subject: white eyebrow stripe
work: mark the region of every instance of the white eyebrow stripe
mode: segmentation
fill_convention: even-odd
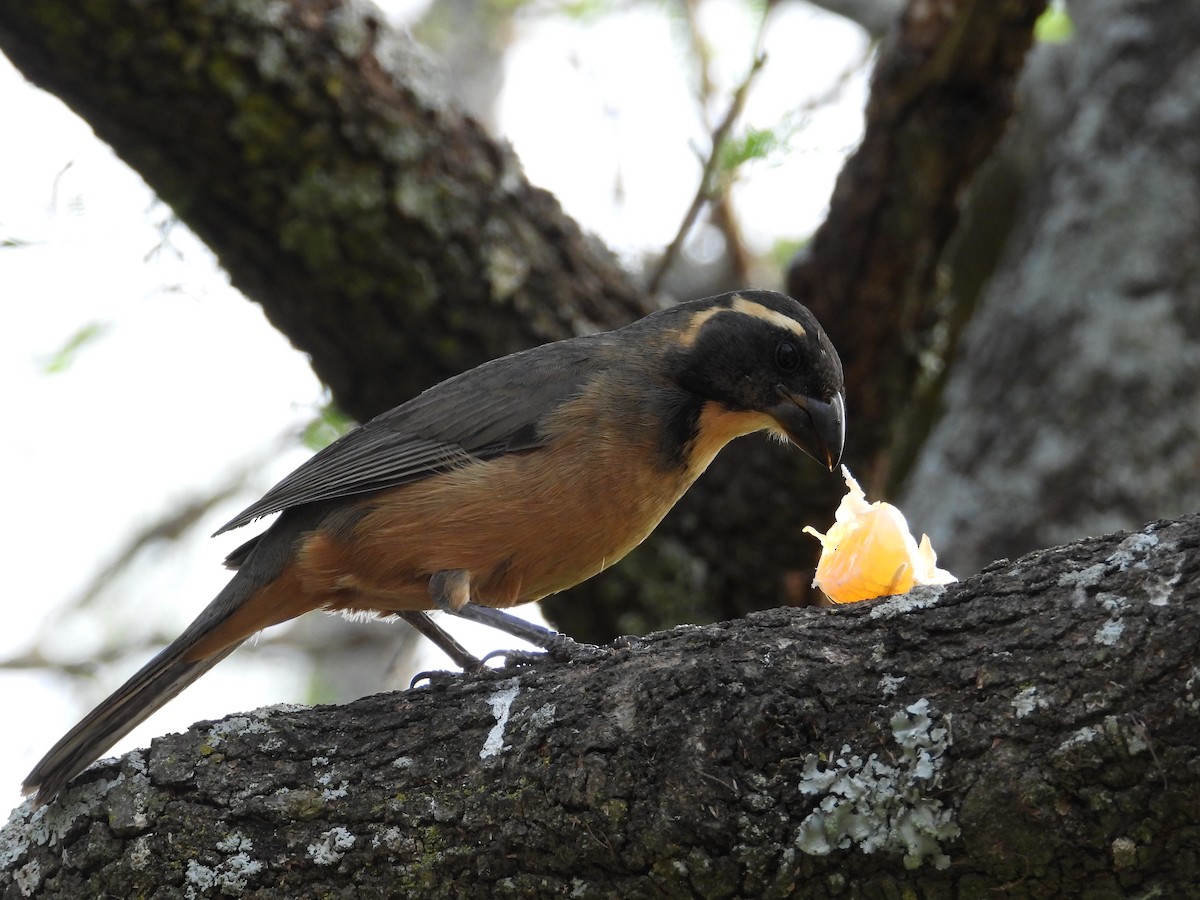
[[[731,306],[732,310],[764,320],[782,329],[791,331],[799,337],[806,337],[806,331],[800,323],[786,315],[756,302],[747,299],[740,295],[736,295]]]
[[[693,345],[704,325],[715,316],[725,313],[738,313],[751,316],[767,322],[776,327],[789,331],[802,338],[806,336],[806,331],[800,323],[784,314],[739,295],[735,295],[730,306],[726,307],[722,306],[713,307],[700,311],[693,316],[678,339],[681,344],[689,347]]]

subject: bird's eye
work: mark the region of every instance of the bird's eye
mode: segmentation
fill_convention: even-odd
[[[784,340],[779,343],[776,349],[775,356],[776,363],[781,370],[789,371],[793,370],[799,365],[800,359],[800,355],[798,350],[794,343],[788,340]]]

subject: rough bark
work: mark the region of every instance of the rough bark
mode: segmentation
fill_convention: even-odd
[[[999,562],[965,583],[843,609],[778,609],[732,623],[662,632],[589,661],[441,680],[431,687],[375,696],[343,707],[273,708],[206,723],[94,768],[45,810],[20,807],[0,834],[0,897],[252,896],[943,897],[1183,896],[1200,878],[1200,515]]]
[[[874,487],[886,484],[891,457],[922,372],[922,356],[941,357],[947,348],[938,342],[939,329],[949,314],[935,281],[943,248],[958,221],[960,195],[997,141],[1013,108],[1012,86],[1030,44],[1033,24],[1046,4],[1028,1],[987,4],[910,2],[881,49],[866,113],[867,125],[864,139],[839,176],[829,214],[806,251],[793,263],[787,279],[790,293],[813,309],[841,352],[846,371],[848,405],[854,424],[848,462]]]
[[[357,418],[365,418],[490,355],[634,318],[648,304],[607,254],[584,237],[549,195],[526,183],[512,154],[435,96],[412,47],[388,29],[370,7],[327,0],[262,4],[229,0],[146,3],[0,0],[0,46],[27,76],[81,113],[213,249],[232,278],[311,359],[339,404]],[[917,106],[927,114],[910,119],[898,152],[860,154],[834,196],[832,218],[869,229],[852,254],[825,237],[814,242],[810,270],[838,285],[837,298],[857,293],[864,273],[880,297],[908,282],[907,265],[928,266],[953,224],[955,200],[974,165],[954,163],[968,134],[972,155],[999,131],[1007,114],[1006,94],[1040,1],[959,0],[935,5],[914,0],[900,34],[882,49],[864,148],[876,148],[888,129],[905,126],[903,111]],[[813,554],[776,539],[831,515],[837,481],[763,441],[736,444],[633,559],[547,606],[548,616],[575,635],[593,640],[679,621],[713,621],[780,601],[804,602]],[[852,365],[852,460],[875,459],[893,409],[867,399],[864,368]],[[807,298],[824,311],[851,361],[863,359],[862,336],[827,300],[824,287]],[[897,258],[885,212],[907,210],[902,238],[920,251]],[[962,53],[964,28],[978,32],[987,51]],[[888,376],[911,377],[912,369],[885,367]]]
[[[976,217],[993,218],[987,198],[1020,198],[1014,231],[966,332],[943,394],[943,416],[930,435],[905,493],[906,511],[932,536],[941,556],[955,571],[970,572],[999,555],[1014,555],[1079,534],[1129,527],[1152,516],[1175,515],[1200,508],[1200,265],[1194,251],[1200,232],[1200,55],[1194,36],[1200,28],[1200,7],[1191,4],[1174,11],[1136,0],[1110,0],[1073,6],[1078,36],[1066,45],[1043,48],[1021,89],[1023,113]]]
[[[494,356],[586,330],[621,324],[645,312],[636,289],[603,248],[585,237],[551,195],[528,184],[509,148],[492,140],[475,122],[447,107],[417,47],[386,25],[371,5],[335,2],[199,2],[133,3],[108,0],[85,4],[52,2],[33,4],[7,2],[0,6],[0,46],[28,78],[68,102],[215,252],[236,285],[262,305],[273,323],[312,359],[314,368],[345,410],[360,420],[385,410],[441,379]]]

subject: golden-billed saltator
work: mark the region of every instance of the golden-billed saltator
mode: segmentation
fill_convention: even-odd
[[[184,632],[60,740],[35,767],[23,784],[45,803],[104,750],[258,631],[314,609],[401,616],[468,668],[480,664],[422,612],[439,609],[504,629],[560,655],[569,655],[574,642],[500,611],[569,588],[618,561],[646,537],[730,439],[763,429],[790,440],[832,470],[841,456],[845,430],[843,374],[838,355],[811,312],[791,298],[767,291],[744,291],[672,306],[619,329],[552,343],[495,360],[436,385],[410,401],[367,422],[326,447],[220,530],[230,530],[272,513],[281,513],[268,528],[229,555],[232,580]]]

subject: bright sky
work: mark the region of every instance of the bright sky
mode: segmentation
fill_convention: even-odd
[[[7,515],[0,527],[8,587],[0,627],[0,660],[40,651],[48,658],[75,664],[182,629],[227,580],[219,562],[251,532],[205,537],[308,456],[296,441],[270,454],[309,420],[324,398],[305,361],[227,281],[210,254],[182,225],[160,233],[170,211],[59,101],[32,88],[0,56],[0,102],[7,124],[0,142],[0,239],[25,241],[21,247],[0,247],[0,292],[11,314],[0,336],[0,379],[8,399],[10,438],[3,444]],[[648,4],[590,22],[545,16],[520,25],[498,110],[501,126],[521,157],[531,180],[554,191],[569,212],[629,259],[670,241],[695,190],[706,133],[692,98],[689,62],[663,4]],[[833,105],[808,117],[786,158],[750,166],[736,195],[748,238],[761,250],[780,237],[802,238],[819,222],[841,160],[858,138],[866,82],[861,72],[846,81]],[[810,97],[823,96],[866,51],[860,31],[831,16],[791,3],[776,10],[767,41],[768,62],[747,104],[746,123],[770,128]],[[150,656],[150,651],[101,667],[92,683],[0,668],[7,737],[0,745],[0,807],[18,802],[18,781],[55,739]],[[144,745],[157,734],[262,705],[300,699],[307,683],[298,657],[266,647],[241,649],[116,746],[113,753]],[[246,490],[214,512],[185,539],[137,563],[84,612],[65,620],[59,611],[134,533],[229,479],[232,470],[253,466]],[[716,51],[715,72],[727,94],[747,70],[756,24],[748,3],[707,0],[701,23]],[[47,362],[86,324],[103,328],[64,372],[47,373]],[[507,637],[486,633],[466,639],[478,653],[513,643]]]

